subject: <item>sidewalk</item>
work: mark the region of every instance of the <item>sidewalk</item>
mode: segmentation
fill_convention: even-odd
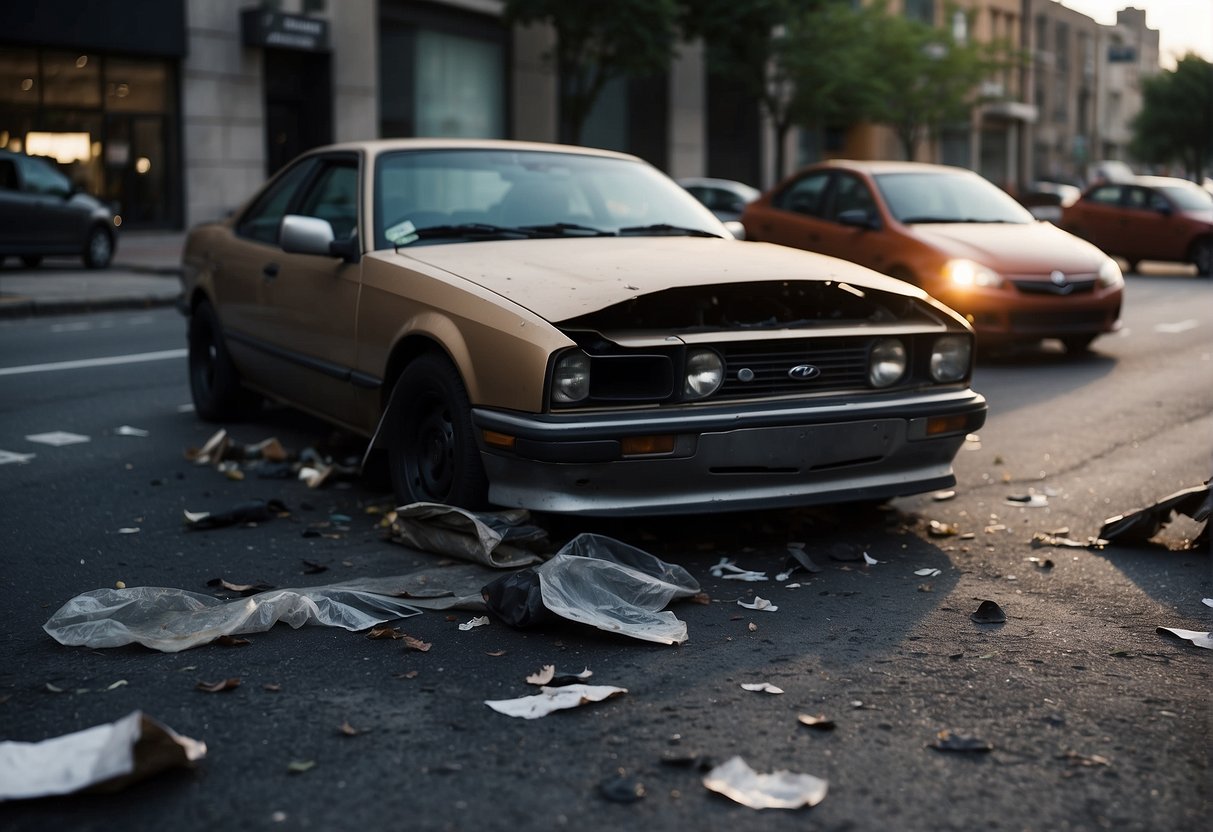
[[[0,269],[0,318],[73,313],[116,308],[146,308],[170,305],[179,297],[181,288],[179,278],[184,232],[147,232],[120,233],[113,263],[105,270],[86,269],[79,258],[48,257],[38,268],[25,268],[18,258],[6,258]]]

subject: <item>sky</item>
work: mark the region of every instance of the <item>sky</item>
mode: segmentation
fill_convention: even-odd
[[[1176,60],[1192,50],[1207,60],[1213,61],[1213,0],[1061,0],[1062,4],[1083,13],[1102,24],[1115,24],[1117,10],[1127,7],[1145,8],[1147,26],[1160,32],[1160,55],[1162,66],[1173,69]]]

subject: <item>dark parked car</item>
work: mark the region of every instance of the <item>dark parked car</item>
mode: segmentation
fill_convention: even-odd
[[[724,222],[739,221],[746,205],[758,198],[762,194],[759,190],[743,183],[730,180],[711,178],[685,178],[677,180],[680,185]]]
[[[105,268],[110,264],[116,247],[116,230],[119,220],[109,206],[74,186],[69,179],[44,159],[0,149],[0,260],[9,255],[19,256],[27,267],[36,267],[46,255],[80,256],[89,268]]]
[[[1127,259],[1131,271],[1136,271],[1140,260],[1192,262],[1201,276],[1213,275],[1213,195],[1194,183],[1179,178],[1140,176],[1129,182],[1118,182],[1095,185],[1083,194],[1081,199],[1063,210],[1061,222],[1063,228],[1097,245],[1107,253]]]
[[[633,156],[574,147],[486,140],[408,139],[351,143],[315,149],[287,166],[231,218],[193,229],[183,255],[184,310],[189,316],[190,386],[199,417],[219,421],[244,412],[252,392],[289,403],[365,436],[385,455],[398,499],[478,507],[487,504],[573,514],[682,514],[881,499],[951,486],[953,456],[985,419],[986,401],[970,388],[973,335],[967,323],[916,288],[843,261],[786,248],[736,241],[709,211],[653,167]]]

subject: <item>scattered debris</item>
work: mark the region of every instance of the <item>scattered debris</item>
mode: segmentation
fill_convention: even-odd
[[[833,730],[836,726],[834,721],[822,715],[799,714],[797,718],[800,723],[816,730],[823,731],[828,731]]]
[[[1033,492],[1023,495],[1009,495],[1006,499],[1006,504],[1032,508],[1044,507],[1048,505],[1048,498],[1046,494]]]
[[[304,559],[302,560],[303,568],[302,574],[318,574],[327,571],[329,566]]]
[[[941,575],[941,570],[937,568],[923,568],[915,571],[914,574],[921,577],[933,577]]]
[[[237,677],[232,677],[215,682],[199,681],[196,685],[196,689],[203,692],[214,693],[231,691],[240,686],[242,680]]]
[[[476,513],[443,504],[418,502],[397,509],[392,527],[392,541],[427,551],[447,555],[497,568],[515,568],[541,562],[549,544],[545,530],[530,523],[530,513],[523,509]]]
[[[544,665],[539,671],[526,677],[526,682],[532,685],[554,687],[565,686],[582,682],[591,677],[593,673],[588,668],[577,674],[564,674],[558,675],[554,665]]]
[[[69,794],[88,788],[96,791],[113,792],[167,769],[190,765],[205,758],[206,744],[180,735],[138,710],[119,720],[39,742],[1,741],[0,746],[0,801]]]
[[[964,449],[972,451],[980,450],[982,446],[981,440],[979,435],[975,433],[966,434]]]
[[[1068,762],[1071,766],[1092,767],[1097,766],[1110,766],[1111,763],[1109,759],[1100,755],[1085,755],[1073,750],[1068,750],[1062,754],[1057,755],[1057,759],[1064,760]]]
[[[346,719],[337,729],[339,733],[345,736],[353,737],[367,732],[365,730],[354,728]]]
[[[137,428],[127,425],[123,425],[113,430],[114,435],[135,437],[140,438],[145,438],[150,436],[150,432],[144,429]]]
[[[619,803],[635,803],[644,797],[646,793],[644,785],[635,777],[627,776],[625,770],[620,769],[617,775],[602,781],[599,785],[599,793],[608,800]]]
[[[765,572],[757,572],[738,567],[734,561],[727,558],[722,558],[719,562],[710,568],[710,573],[714,577],[730,580],[739,580],[749,582],[756,582],[767,581],[768,577]]]
[[[235,637],[228,635],[224,635],[216,639],[215,643],[221,646],[233,647],[246,646],[252,644],[251,640],[243,638]]]
[[[1047,546],[1062,548],[1102,549],[1107,545],[1108,541],[1097,537],[1090,537],[1084,542],[1066,536],[1053,533],[1035,532],[1031,541],[1031,547],[1036,548]]]
[[[473,618],[466,622],[459,625],[458,628],[461,631],[469,631],[475,628],[488,625],[491,622],[487,616],[479,616]]]
[[[1196,646],[1208,649],[1213,649],[1213,638],[1210,637],[1210,632],[1200,632],[1177,628],[1161,627],[1156,628],[1157,633],[1167,634],[1183,640],[1187,641]]]
[[[196,530],[210,529],[240,524],[253,524],[290,515],[290,510],[280,500],[271,499],[267,501],[257,500],[242,503],[228,510],[215,513],[203,511],[198,512],[184,511],[184,519],[188,528]]]
[[[1034,565],[1039,569],[1044,570],[1052,569],[1055,565],[1053,561],[1047,558],[1043,559],[1036,557],[1030,557],[1025,560]]]
[[[763,682],[759,683],[743,683],[739,686],[745,690],[753,692],[763,692],[776,695],[785,693],[784,690],[768,682]]]
[[[931,520],[929,525],[928,532],[931,537],[944,537],[959,535],[959,529],[953,524],[935,520]]]
[[[867,566],[871,566],[879,564],[880,562],[869,555],[867,551],[863,551],[863,560]]]
[[[548,562],[498,578],[483,588],[483,596],[490,612],[512,626],[527,628],[545,619],[550,613],[604,630],[643,640],[667,644],[681,644],[688,638],[686,624],[663,608],[673,599],[690,597],[701,591],[697,582],[683,567],[665,562],[644,551],[608,537],[583,532],[563,547]]]
[[[207,581],[207,586],[217,587],[230,592],[234,592],[246,596],[254,595],[274,589],[272,585],[261,582],[253,584],[241,584],[230,582],[220,577],[216,577]]]
[[[509,700],[486,700],[485,704],[494,710],[508,716],[530,719],[540,718],[558,710],[569,709],[621,695],[628,691],[624,688],[603,685],[595,686],[578,684],[559,687],[542,687],[540,694]]]
[[[705,787],[742,805],[755,809],[792,809],[819,804],[825,798],[828,788],[828,781],[806,774],[800,774],[782,770],[767,774],[758,774],[739,756],[735,756],[712,770],[702,779]]]
[[[141,529],[138,527],[124,527],[118,529],[118,533],[123,535],[136,534],[140,533]]]
[[[1213,598],[1202,598],[1202,603],[1207,606],[1213,607]]]
[[[305,761],[292,761],[288,764],[287,769],[288,773],[293,774],[298,774],[307,772],[316,766],[316,762],[313,760],[307,760]]]
[[[928,746],[940,751],[983,753],[993,751],[993,746],[984,740],[973,736],[958,734],[950,730],[945,729],[938,732],[935,740]]]
[[[936,492],[932,495],[932,499],[937,502],[949,501],[953,499],[957,496],[957,492],[954,490],[944,490]]]
[[[1106,519],[1099,533],[1099,538],[1124,543],[1144,543],[1157,534],[1171,521],[1174,513],[1180,513],[1202,523],[1206,522],[1213,511],[1213,495],[1210,491],[1210,483],[1206,482],[1203,486],[1196,486],[1176,492],[1145,508],[1137,510],[1125,515],[1119,515]],[[1209,529],[1206,524],[1192,544],[1193,548],[1202,548],[1208,545]]]
[[[737,604],[742,607],[752,610],[774,612],[778,611],[778,606],[774,605],[771,601],[762,598],[756,595],[753,601],[748,603],[738,598]]]
[[[999,623],[1003,623],[1007,620],[1004,610],[995,602],[991,600],[982,600],[977,610],[970,614],[970,619],[977,623],[986,624]]]

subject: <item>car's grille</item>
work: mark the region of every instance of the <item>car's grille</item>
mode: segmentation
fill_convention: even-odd
[[[867,388],[869,338],[844,338],[818,342],[798,340],[764,341],[725,344],[717,347],[725,360],[725,380],[721,389],[713,396],[713,400],[801,394],[846,389]],[[789,370],[800,365],[815,367],[821,374],[811,379],[797,379],[789,376]],[[753,373],[750,381],[742,380]]]
[[[1092,279],[1068,281],[1060,286],[1048,280],[1013,280],[1012,282],[1019,291],[1028,294],[1069,295],[1074,295],[1086,293],[1093,291],[1097,281]]]
[[[1075,310],[1016,312],[1010,313],[1010,321],[1012,328],[1022,330],[1047,330],[1054,331],[1077,330],[1088,330],[1094,327],[1101,327],[1105,322],[1107,313],[1103,310],[1095,309],[1091,310]]]

